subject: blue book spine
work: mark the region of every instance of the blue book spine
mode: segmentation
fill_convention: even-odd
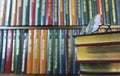
[[[115,0],[116,2],[116,13],[117,21],[117,25],[120,25],[120,0]]]
[[[2,51],[3,43],[2,45],[3,41],[3,31],[1,29],[0,34],[0,63],[1,63],[2,55]],[[1,69],[1,64],[0,66]]]
[[[4,73],[5,69],[5,59],[6,55],[7,41],[7,30],[4,30],[3,33],[3,44],[2,53],[1,66],[1,73]],[[10,26],[11,14],[12,0],[6,0],[6,8],[5,21],[5,26]]]
[[[41,3],[42,4],[41,7],[41,26],[45,25],[45,21],[46,17],[45,12],[46,14],[46,0],[42,0]]]
[[[77,0],[77,4],[76,2],[77,6],[76,4],[77,10],[77,26],[83,25],[82,24],[82,15],[81,11],[82,13],[81,8],[81,0]]]
[[[36,0],[36,9],[35,20],[35,24],[36,26],[41,24],[40,16],[41,14],[41,0]]]

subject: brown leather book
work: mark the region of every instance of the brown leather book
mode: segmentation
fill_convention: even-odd
[[[36,30],[34,30],[34,39],[33,52],[33,64],[32,69],[33,67],[32,74],[39,74],[39,67],[40,69],[39,65],[40,67],[39,61],[40,63],[40,50],[41,52],[40,47],[41,42],[40,39],[40,30],[38,29]]]
[[[46,67],[47,69],[46,64],[46,56],[47,52],[46,54],[47,50],[47,35],[48,31],[46,30],[41,30],[41,36],[40,40],[41,38],[40,42],[41,40],[40,53],[40,74],[46,74]]]
[[[6,8],[5,10],[6,6],[6,0],[0,0],[1,2],[1,4],[0,13],[1,11],[0,16],[0,26],[4,26],[5,13]]]
[[[76,0],[69,0],[69,4],[70,2],[69,6],[70,18],[70,26],[76,26],[77,22],[76,17]]]

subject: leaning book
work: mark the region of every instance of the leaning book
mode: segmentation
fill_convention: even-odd
[[[120,32],[113,32],[111,33],[101,33],[97,34],[83,35],[76,36],[74,37],[75,39],[75,49],[76,53],[77,61],[82,62],[94,62],[92,61],[97,62],[108,62],[115,61],[113,62],[120,61],[119,54],[120,56]]]

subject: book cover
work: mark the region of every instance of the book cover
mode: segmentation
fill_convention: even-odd
[[[2,45],[3,43],[2,53],[1,66],[1,73],[4,73],[5,71],[5,60],[6,56],[7,44],[7,32],[9,31],[5,30],[3,32],[3,41]],[[10,25],[11,16],[11,12],[12,0],[7,0],[6,3],[6,7],[5,20],[5,24],[3,25],[8,26]]]
[[[70,26],[76,26],[77,22],[76,18],[77,20],[76,11],[77,13],[76,8],[76,0],[69,0],[69,9],[70,15],[69,13],[70,19]]]
[[[29,30],[28,41],[28,47],[27,60],[27,72],[26,70],[27,74],[31,74],[33,69],[32,67],[33,63],[33,50],[34,36],[34,30]],[[29,26],[34,26],[35,24],[35,10],[36,4],[36,0],[30,0],[30,8],[29,21]]]
[[[46,25],[49,26],[50,25],[51,27],[52,23],[52,0],[46,0]]]
[[[41,30],[41,35],[40,42],[41,40],[40,53],[40,74],[47,74],[47,64],[50,64],[48,63],[47,62],[47,54],[48,56],[47,51],[47,42],[48,34],[48,30]],[[48,43],[49,45],[49,42]]]

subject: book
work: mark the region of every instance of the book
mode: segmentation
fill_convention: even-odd
[[[6,5],[6,0],[1,0],[1,6],[0,11],[1,9],[0,18],[0,26],[4,26],[5,17]]]
[[[69,18],[69,0],[64,0],[64,24],[65,26],[69,26],[70,21]]]
[[[70,26],[76,26],[77,22],[76,17],[77,19],[76,12],[76,0],[69,0],[69,9],[70,15],[69,13],[70,19]]]
[[[41,43],[40,50],[40,69],[39,73],[42,74],[47,74],[47,63],[49,65],[47,62],[47,54],[48,56],[47,51],[47,40],[48,34],[48,30],[44,29],[45,30],[41,30],[41,35],[40,39]]]
[[[120,50],[119,49],[120,45],[118,44],[114,45],[116,44],[110,45],[103,45],[105,44],[101,45],[95,45],[93,46],[89,44],[89,46],[77,46],[75,47],[76,51],[77,61],[84,62],[106,62],[115,61],[119,61],[119,54]]]
[[[115,5],[116,11],[117,22],[118,26],[120,23],[119,19],[120,21],[120,13],[119,15],[120,9],[119,8],[120,4],[119,6],[120,0],[115,0],[116,6]]]
[[[40,39],[41,35],[41,31],[39,30],[34,30],[34,37],[33,50],[33,59],[32,64],[33,62],[32,69],[32,74],[39,74],[40,64],[40,51],[42,51],[44,50],[41,50],[41,46],[40,48],[41,44],[43,45],[43,43],[41,43],[42,41]],[[41,53],[41,55],[42,55],[42,54]],[[45,64],[45,63],[44,62],[44,64]]]
[[[3,32],[3,41],[2,45],[3,43],[2,53],[1,66],[1,73],[4,73],[5,71],[5,61],[6,57],[7,43],[7,36],[8,32],[9,31],[5,30]],[[12,0],[7,0],[6,3],[6,7],[5,20],[5,24],[3,25],[8,26],[10,25],[11,16],[11,12]]]
[[[86,73],[97,73],[95,74],[100,73],[105,73],[103,74],[108,73],[106,74],[111,73],[119,73],[120,72],[119,68],[120,70],[119,64],[120,66],[120,63],[115,62],[113,63],[109,62],[111,63],[84,63],[80,64],[80,70],[82,74],[83,72]],[[102,76],[103,76],[103,75],[102,74]]]
[[[98,13],[101,15],[101,24],[104,24],[104,14],[103,10],[104,12],[103,7],[103,0],[97,0],[97,6],[98,10],[97,8]]]
[[[120,42],[119,38],[118,38],[120,33],[118,32],[112,32],[108,33],[100,33],[87,35],[83,35],[79,36],[81,35],[75,36],[74,40],[75,38],[75,45],[78,46],[82,46],[86,45],[84,46],[89,45],[95,45],[93,46],[98,45],[103,45],[108,44],[106,45],[110,44],[108,45],[113,44],[119,44],[119,40]],[[111,37],[112,37],[112,38],[111,39]]]
[[[94,13],[93,9],[94,9],[92,5],[93,5],[93,0],[88,0],[88,3],[87,3],[89,7],[88,8],[89,14],[88,12],[89,19],[90,21],[93,17],[93,11]]]
[[[109,4],[110,10],[110,20],[111,24],[110,22],[111,25],[116,25],[117,24],[117,20],[116,9],[116,4],[115,0],[110,0]]]
[[[26,70],[27,74],[31,74],[33,69],[32,67],[33,63],[33,50],[34,36],[34,30],[29,30],[28,34],[29,32],[28,37],[28,47],[27,60],[27,72]],[[29,26],[34,26],[35,24],[35,12],[36,0],[30,0],[30,7],[29,20]]]
[[[46,25],[50,25],[51,27],[52,23],[52,0],[46,0]]]

